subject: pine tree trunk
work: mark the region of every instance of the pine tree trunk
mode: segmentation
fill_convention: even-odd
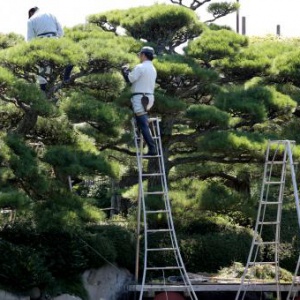
[[[24,115],[23,118],[19,124],[17,129],[17,133],[24,135],[28,134],[35,126],[37,122],[38,116],[37,112],[31,109],[27,109],[29,110],[26,110]]]

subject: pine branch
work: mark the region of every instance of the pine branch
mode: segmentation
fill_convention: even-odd
[[[132,156],[135,156],[136,154],[135,150],[134,152],[127,149],[116,146],[116,143],[112,144],[108,144],[104,146],[99,148],[100,152],[101,151],[108,149],[115,150],[122,153]]]
[[[196,10],[197,9],[204,4],[208,2],[211,2],[211,0],[205,0],[201,1],[193,0],[193,2],[188,6],[183,4],[182,1],[183,0],[170,0],[171,2],[171,3],[180,5],[181,6],[189,8],[193,10]]]
[[[203,162],[213,162],[227,164],[241,164],[253,162],[257,162],[258,160],[254,158],[255,157],[249,155],[244,157],[242,156],[231,158],[227,156],[223,155],[218,156],[204,155],[198,155],[193,156],[176,158],[169,162],[170,164],[170,169],[175,166],[179,165]]]

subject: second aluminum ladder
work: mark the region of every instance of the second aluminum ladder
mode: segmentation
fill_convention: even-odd
[[[139,181],[138,229],[138,236],[143,222],[144,230],[144,266],[139,299],[141,300],[147,284],[147,280],[160,277],[166,284],[167,276],[179,279],[180,283],[183,287],[182,291],[192,299],[197,299],[193,287],[186,271],[185,266],[180,253],[173,222],[169,196],[165,168],[159,123],[160,121],[158,117],[149,119],[149,125],[156,147],[157,155],[153,156],[148,156],[143,153],[143,139],[134,119],[132,120],[137,157]],[[146,184],[149,179],[156,181],[155,186],[146,188]],[[156,222],[159,218],[162,222]],[[137,252],[139,255],[139,245]],[[138,272],[136,269],[136,278]],[[156,170],[149,172],[152,169]]]
[[[299,225],[300,227],[300,213],[298,192],[293,159],[292,154],[292,150],[295,145],[295,141],[284,140],[268,141],[265,159],[264,170],[262,186],[254,234],[247,262],[235,300],[244,299],[250,285],[255,285],[255,283],[245,278],[255,271],[255,267],[266,265],[270,265],[274,267],[275,273],[275,279],[273,283],[276,285],[276,299],[281,300],[280,279],[280,268],[279,264],[280,244],[280,231],[285,184],[287,171],[290,172],[293,185],[293,189]],[[272,260],[264,261],[260,257],[260,253],[264,247],[270,247],[273,249]],[[270,230],[274,232],[274,237],[269,240],[263,240],[262,236],[266,230]],[[299,260],[297,267],[299,269]]]

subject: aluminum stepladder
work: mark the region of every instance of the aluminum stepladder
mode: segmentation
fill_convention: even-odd
[[[297,183],[296,184],[295,165],[293,161],[292,152],[295,142],[287,140],[277,140],[268,142],[265,158],[263,178],[262,186],[257,216],[254,234],[247,262],[235,300],[244,299],[250,284],[255,285],[249,279],[247,283],[246,276],[250,274],[251,270],[257,266],[270,265],[274,266],[275,272],[275,281],[272,283],[276,284],[276,299],[281,300],[280,279],[280,274],[279,257],[280,251],[279,247],[280,241],[280,231],[284,193],[287,171],[291,176],[299,226],[300,228],[300,210]],[[274,251],[273,259],[270,261],[259,261],[259,253],[262,247],[273,247]],[[275,234],[274,239],[270,240],[262,240],[261,237],[266,229],[273,230]],[[288,299],[294,289],[293,286],[299,266],[300,260],[300,256],[299,258],[293,282],[289,292]]]
[[[157,118],[149,118],[149,125],[153,139],[155,142],[157,152],[157,156],[148,156],[143,153],[143,136],[137,127],[134,117],[132,123],[134,131],[134,137],[136,149],[139,178],[139,190],[137,226],[137,232],[139,237],[141,223],[143,223],[144,229],[144,266],[139,299],[142,300],[148,276],[159,273],[165,279],[166,274],[174,275],[178,274],[182,280],[183,292],[192,299],[197,299],[197,298],[190,280],[186,271],[185,266],[180,253],[173,221],[167,184],[159,123],[161,121]],[[146,190],[144,181],[152,177],[157,179],[160,184],[154,189],[150,190]],[[160,215],[165,221],[162,227],[157,227],[151,223],[151,217]],[[151,163],[156,163],[158,170],[152,173],[143,170]],[[153,255],[158,255],[162,257],[161,263],[157,265],[153,265],[152,260]],[[136,276],[136,280],[138,279],[139,245],[137,241]],[[151,208],[151,200],[159,198],[159,207]],[[163,258],[167,255],[173,261],[173,265],[166,265]],[[155,243],[155,239],[163,236],[164,245]],[[176,274],[171,273],[176,271]]]

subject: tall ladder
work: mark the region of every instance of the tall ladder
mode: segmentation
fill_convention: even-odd
[[[295,145],[295,141],[284,140],[268,141],[265,160],[262,186],[254,234],[247,262],[235,300],[244,299],[248,287],[253,283],[250,279],[246,281],[246,276],[255,271],[255,267],[259,266],[270,265],[274,266],[275,270],[275,276],[276,292],[277,300],[281,300],[280,281],[279,251],[280,237],[280,230],[284,192],[287,171],[290,172],[293,185],[293,189],[297,212],[299,228],[300,226],[300,210],[298,192],[293,159],[292,154],[292,150]],[[261,261],[260,254],[264,247],[272,247],[274,254],[269,261]],[[264,230],[273,230],[274,234],[274,238],[270,240],[261,240]],[[299,260],[297,266],[299,269]]]
[[[139,299],[142,300],[146,285],[146,279],[161,277],[166,283],[166,276],[174,275],[180,279],[183,290],[191,299],[197,299],[193,287],[186,271],[185,266],[180,253],[173,222],[169,196],[166,177],[159,122],[159,118],[149,118],[149,125],[152,136],[155,142],[157,152],[157,156],[148,156],[143,153],[143,139],[134,119],[132,120],[137,157],[137,161],[139,177],[138,222],[137,230],[139,235],[141,224],[143,222],[144,230],[144,264],[142,281]],[[156,179],[159,184],[153,188],[146,189],[146,181],[151,178]],[[137,243],[136,280],[138,276],[139,246],[139,242]],[[156,171],[149,173],[149,164],[156,165]]]

